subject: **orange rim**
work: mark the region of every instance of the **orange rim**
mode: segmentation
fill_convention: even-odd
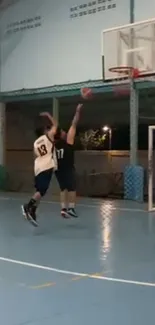
[[[109,68],[109,71],[115,73],[130,75],[130,74],[134,73],[134,69],[135,70],[133,67],[127,66],[121,66],[119,67],[115,67]]]

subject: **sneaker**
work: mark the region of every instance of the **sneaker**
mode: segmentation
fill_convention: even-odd
[[[36,219],[36,208],[34,207],[30,207],[32,208],[28,208],[28,219],[32,224],[33,226],[38,227],[38,223]]]
[[[64,209],[61,209],[61,216],[64,218],[70,218],[70,216],[69,216],[66,208],[62,208]]]
[[[27,206],[29,205],[27,204],[23,205],[22,206],[22,211],[24,216],[27,220],[33,224],[33,226],[37,227],[38,225],[36,218],[36,208],[34,207],[31,208]]]
[[[22,212],[23,215],[25,219],[28,219],[28,207],[26,203],[25,205],[23,205],[21,206]]]
[[[72,217],[77,218],[78,216],[74,208],[69,208],[67,211],[68,214]]]
[[[36,211],[36,206],[33,206],[31,209],[33,216],[33,218],[36,222],[37,218]]]

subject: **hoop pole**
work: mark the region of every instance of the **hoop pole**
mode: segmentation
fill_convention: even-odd
[[[55,119],[56,120],[59,122],[59,102],[57,98],[53,98],[53,116]]]
[[[134,11],[135,7],[135,0],[130,0],[130,23],[134,23],[135,18],[134,20],[135,16],[134,18],[135,14],[135,9]]]
[[[131,199],[136,201],[141,200],[139,201],[143,202],[143,197],[144,171],[142,167],[137,165],[138,156],[137,152],[138,146],[138,119],[139,97],[139,93],[135,86],[134,80],[131,75],[130,82],[130,165],[126,167],[125,178],[124,176],[125,182],[125,189],[124,193],[126,199]],[[134,23],[134,8],[135,2],[134,0],[130,0],[130,23]],[[130,48],[134,48],[134,32],[133,28],[131,28],[130,37]],[[134,56],[132,51],[131,53],[131,61],[129,65],[134,67]]]
[[[149,125],[148,132],[148,210],[151,211],[153,210],[153,128],[150,126]]]
[[[131,80],[130,89],[130,164],[133,165],[137,165],[138,161],[138,154],[137,156],[138,148],[138,124],[139,98],[139,92],[134,87],[134,82],[135,81]]]
[[[137,156],[138,148],[138,119],[139,97],[139,93],[135,86],[135,84],[133,78],[131,78],[130,85],[130,164],[136,166],[138,162],[138,154]],[[135,0],[130,0],[130,23],[134,23]],[[135,29],[131,28],[130,37],[130,48],[133,49],[134,47],[134,30]],[[131,51],[130,63],[129,64],[134,67],[134,55]]]

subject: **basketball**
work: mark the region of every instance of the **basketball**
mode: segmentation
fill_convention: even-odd
[[[81,94],[82,98],[87,100],[92,98],[92,89],[88,88],[82,88],[81,90]]]

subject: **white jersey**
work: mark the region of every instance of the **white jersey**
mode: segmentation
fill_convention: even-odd
[[[34,153],[36,157],[34,164],[34,172],[36,176],[40,173],[46,170],[53,168],[53,169],[57,169],[57,163],[54,145],[52,141],[49,139],[47,135],[42,135],[44,136],[40,136],[34,143]]]

